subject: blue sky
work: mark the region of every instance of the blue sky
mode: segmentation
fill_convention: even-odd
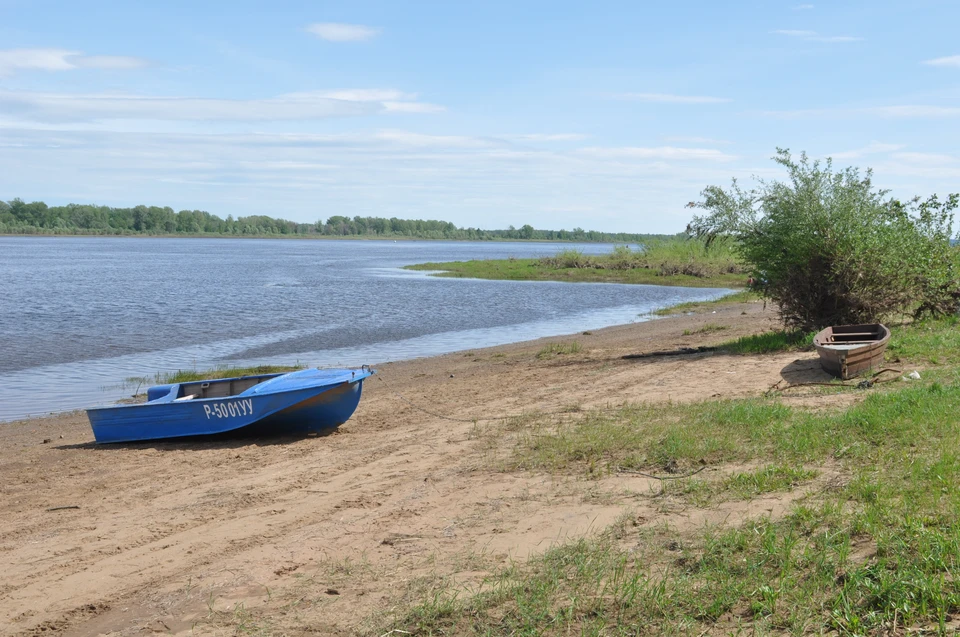
[[[672,233],[684,229],[691,212],[683,207],[707,185],[779,174],[770,158],[778,146],[834,159],[835,164],[875,168],[874,183],[901,197],[960,191],[960,3],[955,0],[790,2],[773,1],[572,2],[174,2],[0,1],[0,198],[131,206],[142,203],[238,215],[263,214],[310,222],[336,214],[449,220],[460,226],[566,228]]]

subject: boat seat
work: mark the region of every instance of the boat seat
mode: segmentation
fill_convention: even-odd
[[[879,342],[878,340],[831,340],[823,344],[827,345],[836,344],[848,345],[861,344],[859,345],[867,344],[871,344]]]
[[[875,332],[834,332],[832,336],[835,339],[839,337],[853,337],[870,336],[877,337],[879,333]]]

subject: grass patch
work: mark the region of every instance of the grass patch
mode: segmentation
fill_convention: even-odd
[[[746,284],[746,277],[738,274],[723,274],[707,277],[701,277],[684,274],[662,275],[651,269],[639,268],[627,270],[615,270],[592,268],[559,268],[542,264],[538,259],[509,259],[505,260],[480,260],[438,263],[434,262],[405,266],[409,270],[429,271],[440,277],[471,278],[498,280],[588,282],[597,282],[696,287],[739,288]]]
[[[287,366],[264,365],[249,367],[218,367],[213,369],[200,371],[194,370],[180,370],[170,373],[164,373],[158,372],[155,377],[157,384],[169,384],[191,382],[201,380],[227,378],[287,372],[305,369],[303,365]]]
[[[709,323],[699,328],[694,330],[687,329],[683,331],[683,336],[704,335],[719,332],[728,329],[730,327],[716,324]]]
[[[505,280],[551,280],[577,282],[607,282],[702,287],[716,287],[739,288],[747,284],[746,271],[727,246],[715,245],[708,250],[700,240],[671,239],[651,242],[633,251],[626,245],[616,246],[612,252],[604,255],[585,255],[581,250],[570,248],[562,250],[555,255],[529,259],[478,260],[461,262],[429,263],[407,266],[406,269],[437,272],[437,276],[460,277]]]
[[[559,355],[566,355],[578,353],[582,350],[581,344],[576,341],[568,343],[551,343],[544,347],[536,354],[536,358],[541,359],[548,359],[553,358]]]
[[[844,479],[796,501],[782,518],[758,517],[741,523],[686,530],[679,539],[675,531],[617,524],[599,537],[562,543],[523,563],[513,563],[490,576],[477,591],[438,586],[411,606],[401,607],[388,626],[416,634],[483,635],[835,634],[846,635],[900,634],[906,629],[944,635],[960,610],[960,452],[960,375],[957,368],[941,367],[935,375],[947,381],[894,384],[874,390],[854,406],[830,412],[811,412],[768,399],[713,401],[687,405],[634,406],[611,412],[590,410],[568,414],[565,420],[530,413],[516,428],[507,468],[563,473],[602,474],[628,467],[660,473],[664,468],[751,462],[760,467],[711,481],[702,474],[677,486],[697,499],[715,493],[739,500],[789,490],[816,478],[816,467],[834,465]],[[901,352],[923,361],[955,353],[937,354],[940,347],[953,342],[957,321],[949,319],[900,327],[894,332]]]
[[[721,307],[744,303],[756,302],[760,299],[759,295],[750,290],[739,290],[741,291],[726,295],[718,299],[707,301],[686,302],[664,308],[654,311],[653,315],[662,316],[669,316],[683,314],[696,314],[714,311]]]
[[[748,499],[762,494],[787,490],[810,480],[818,475],[818,471],[795,466],[781,465],[769,465],[755,471],[739,473],[723,481],[723,489],[729,492],[738,499]]]
[[[718,349],[734,354],[747,355],[764,354],[778,352],[793,351],[806,349],[812,346],[815,333],[806,333],[794,331],[773,331],[756,335],[744,336],[732,341],[721,344]]]
[[[951,316],[945,319],[920,321],[907,326],[893,326],[890,340],[887,351],[891,358],[902,358],[933,365],[960,365],[960,317]]]

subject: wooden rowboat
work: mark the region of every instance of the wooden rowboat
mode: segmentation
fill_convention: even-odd
[[[890,338],[890,330],[882,324],[864,324],[827,327],[814,337],[814,345],[819,355],[822,368],[829,373],[845,380],[852,378],[868,370],[879,367],[883,364],[884,352]]]

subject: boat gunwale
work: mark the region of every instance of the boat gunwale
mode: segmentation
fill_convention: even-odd
[[[169,391],[158,398],[142,402],[101,405],[85,408],[86,412],[118,409],[137,408],[182,402],[191,404],[232,400],[242,396],[243,392],[226,396],[214,396],[203,398],[194,398],[187,401],[179,401],[175,398],[170,398],[171,394],[178,393],[183,385],[206,382],[230,382],[244,379],[259,378],[272,379],[313,369],[308,367],[306,370],[296,370],[296,371],[213,379],[203,379],[179,383],[163,384],[150,387],[147,391],[158,388],[169,387]],[[285,393],[314,388],[323,387],[333,388],[343,384],[350,384],[361,381],[375,374],[375,370],[367,368],[357,370],[354,378],[327,383],[319,383],[315,386],[282,388],[256,395],[260,396]]]

